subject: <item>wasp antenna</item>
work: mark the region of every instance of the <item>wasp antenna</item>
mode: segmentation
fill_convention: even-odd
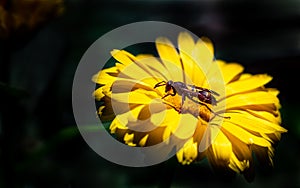
[[[154,89],[161,86],[166,85],[166,82],[164,81],[162,81],[158,83],[154,86]]]

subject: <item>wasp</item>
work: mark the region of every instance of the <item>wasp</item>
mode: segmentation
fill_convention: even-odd
[[[181,105],[182,107],[186,98],[186,97],[195,102],[204,105],[209,111],[218,116],[219,116],[221,115],[217,114],[211,110],[207,104],[212,104],[210,105],[216,106],[217,105],[217,101],[215,97],[216,96],[220,96],[218,93],[212,90],[205,88],[193,85],[186,84],[182,82],[169,80],[170,81],[164,82],[166,81],[162,81],[158,83],[154,86],[154,89],[158,87],[165,86],[165,92],[168,93],[161,98],[163,99],[168,96],[174,96],[177,94],[181,96],[182,98]],[[198,100],[197,102],[194,98],[195,98],[199,99]],[[221,117],[225,118],[229,118],[230,117],[225,117],[221,116]],[[181,114],[181,110],[176,110],[180,112]]]

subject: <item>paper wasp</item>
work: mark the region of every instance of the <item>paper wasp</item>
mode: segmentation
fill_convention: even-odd
[[[181,105],[183,106],[186,97],[195,102],[205,106],[209,111],[218,116],[229,119],[231,117],[224,117],[219,115],[214,112],[210,108],[207,104],[210,104],[214,106],[217,105],[217,101],[215,97],[220,95],[216,92],[212,90],[197,86],[193,85],[186,84],[178,81],[176,82],[170,80],[166,82],[164,81],[159,82],[153,87],[155,88],[165,86],[165,92],[168,93],[161,98],[163,99],[168,96],[174,96],[177,94],[181,96],[182,98]],[[181,113],[181,110],[176,110],[180,113]],[[199,99],[198,100],[198,101],[194,99],[195,98]]]

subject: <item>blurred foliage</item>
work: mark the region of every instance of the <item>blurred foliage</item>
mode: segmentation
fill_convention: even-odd
[[[142,187],[221,187],[300,187],[300,149],[300,124],[298,92],[295,86],[299,85],[298,71],[300,67],[299,43],[300,21],[300,4],[298,0],[275,1],[267,0],[261,1],[239,0],[191,1],[150,0],[110,1],[84,0],[70,0],[65,3],[64,15],[46,23],[24,39],[16,38],[0,41],[0,137],[1,141],[0,156],[1,160],[0,175],[0,187]],[[268,73],[275,78],[269,86],[279,88],[282,107],[283,126],[290,131],[282,136],[282,140],[276,148],[274,169],[267,169],[257,164],[255,182],[248,184],[241,176],[231,179],[216,175],[205,161],[195,165],[182,166],[173,158],[161,164],[144,168],[132,168],[120,166],[107,161],[99,156],[84,142],[77,129],[72,110],[71,94],[73,77],[77,66],[83,54],[93,42],[106,32],[125,24],[147,20],[155,20],[169,22],[185,27],[199,36],[208,36],[215,44],[216,57],[229,61],[237,61],[246,67],[246,72],[255,73]],[[153,48],[139,46],[139,49],[129,48],[132,53],[143,51],[153,52]]]

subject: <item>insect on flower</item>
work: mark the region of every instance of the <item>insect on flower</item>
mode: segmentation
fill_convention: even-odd
[[[174,96],[178,93],[182,98],[181,105],[182,107],[186,98],[187,97],[194,102],[203,105],[211,112],[215,115],[218,116],[228,119],[230,119],[230,117],[224,117],[217,114],[211,109],[210,110],[209,106],[206,104],[217,105],[217,101],[215,97],[213,96],[219,96],[220,95],[216,92],[212,90],[205,88],[193,85],[183,83],[183,82],[178,81],[174,82],[170,80],[166,82],[162,81],[158,83],[154,86],[154,89],[158,87],[165,86],[165,92],[168,93],[161,98],[163,99],[168,96]],[[182,113],[181,109],[175,109],[180,113]],[[196,100],[193,98],[196,98],[200,100]],[[172,91],[173,93],[170,92]]]
[[[200,161],[206,158],[213,168],[218,172],[226,174],[237,173],[241,174],[249,181],[253,181],[255,172],[254,166],[256,158],[262,164],[273,166],[273,159],[275,146],[287,130],[281,126],[280,103],[278,96],[279,92],[276,88],[269,88],[264,86],[273,79],[267,74],[258,74],[254,75],[245,73],[243,65],[223,61],[214,58],[214,51],[212,42],[208,40],[194,39],[188,32],[181,32],[178,37],[178,48],[168,39],[160,36],[156,41],[156,46],[159,57],[149,56],[142,54],[134,55],[124,50],[112,50],[112,55],[117,62],[115,66],[99,71],[93,78],[94,82],[102,86],[93,92],[96,99],[105,102],[99,108],[98,112],[103,120],[113,120],[109,128],[116,137],[127,145],[141,147],[153,146],[169,140],[172,135],[186,143],[176,153],[178,162],[185,165]],[[114,113],[113,106],[117,109],[121,109],[119,113]],[[151,131],[138,131],[146,129],[154,127]],[[156,150],[153,156],[160,155]],[[110,89],[114,86],[115,90]]]

